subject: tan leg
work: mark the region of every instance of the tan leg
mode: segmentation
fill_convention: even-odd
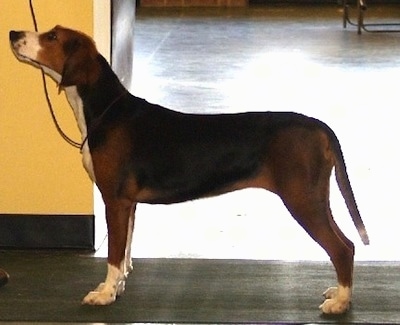
[[[317,193],[320,191],[309,191],[309,188],[303,188],[300,192],[294,193],[284,193],[281,197],[287,207],[293,216],[299,223],[320,246],[325,249],[331,260],[336,270],[338,282],[338,286],[327,289],[324,294],[327,299],[320,307],[322,312],[328,314],[338,314],[346,312],[349,308],[351,297],[353,269],[354,245],[344,235],[337,226],[332,217],[329,206],[329,202],[326,194]]]
[[[269,178],[274,192],[279,195],[294,218],[307,232],[328,254],[336,270],[338,282],[338,286],[325,291],[326,300],[320,307],[323,312],[329,314],[337,314],[345,312],[349,308],[351,296],[353,269],[354,249],[353,243],[345,237],[333,220],[329,204],[329,187],[330,178],[335,161],[335,156],[329,139],[324,132],[300,129],[293,129],[290,133],[276,139],[272,146],[275,155],[268,161]]]

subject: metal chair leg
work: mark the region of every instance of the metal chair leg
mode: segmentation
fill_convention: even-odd
[[[364,14],[367,9],[366,0],[357,0],[357,23],[352,22],[349,15],[349,6],[347,0],[343,0],[343,27],[346,28],[348,24],[357,27],[357,33],[361,35],[362,31],[374,33],[387,33],[400,32],[400,27],[400,23],[364,23]],[[399,26],[397,29],[393,27]]]

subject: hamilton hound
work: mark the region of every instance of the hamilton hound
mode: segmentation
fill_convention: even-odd
[[[334,166],[337,182],[350,214],[364,244],[369,244],[368,236],[359,212],[349,180],[341,147],[333,131],[324,123],[316,119],[292,112],[255,112],[207,115],[181,113],[153,104],[132,95],[125,89],[105,59],[97,50],[93,40],[81,32],[57,26],[48,32],[10,31],[9,36],[12,49],[18,59],[40,68],[57,82],[64,91],[73,110],[82,136],[83,165],[101,192],[105,204],[109,238],[108,249],[108,269],[105,281],[83,299],[83,304],[100,305],[112,304],[125,288],[125,281],[132,268],[130,252],[131,241],[137,203],[168,204],[212,196],[249,187],[266,189],[279,196],[293,217],[327,253],[332,261],[337,273],[338,285],[324,291],[325,300],[319,308],[326,314],[337,314],[347,312],[351,300],[354,253],[354,245],[342,232],[333,219],[329,203],[329,188],[331,172]]]

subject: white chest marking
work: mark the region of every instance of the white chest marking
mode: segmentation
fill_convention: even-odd
[[[76,86],[72,86],[64,88],[66,95],[67,99],[69,103],[72,108],[81,134],[81,138],[82,142],[85,141],[85,143],[81,150],[82,154],[82,159],[83,165],[92,181],[95,182],[95,177],[92,160],[88,143],[86,140],[87,134],[87,129],[86,122],[83,109],[83,104],[81,99],[77,91]],[[42,67],[45,73],[49,75],[58,82],[62,81],[61,80],[61,76],[54,71],[46,67]]]
[[[80,128],[82,142],[85,141],[82,151],[82,158],[83,164],[90,177],[93,182],[95,182],[95,177],[92,160],[88,143],[89,142],[85,140],[87,136],[87,127],[84,114],[82,101],[77,91],[76,86],[72,86],[70,87],[66,87],[65,90],[68,101],[73,109],[76,120],[78,124],[79,130]]]

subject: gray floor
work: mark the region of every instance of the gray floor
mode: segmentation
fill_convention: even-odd
[[[106,259],[69,251],[9,251],[0,251],[0,260],[11,276],[9,283],[0,289],[0,322],[7,321],[35,323],[39,322],[58,323],[67,321],[73,323],[105,323],[110,324],[133,323],[188,323],[225,324],[303,324],[330,323],[353,324],[400,324],[398,303],[400,296],[400,263],[386,262],[360,262],[355,265],[354,289],[351,309],[347,314],[336,316],[327,316],[320,313],[318,306],[323,301],[322,292],[336,281],[332,265],[328,262],[295,262],[235,260],[185,259],[133,259],[134,270],[127,280],[125,293],[111,306],[83,306],[79,303],[86,293],[103,278],[106,267]],[[377,282],[372,281],[381,269],[386,270]]]

